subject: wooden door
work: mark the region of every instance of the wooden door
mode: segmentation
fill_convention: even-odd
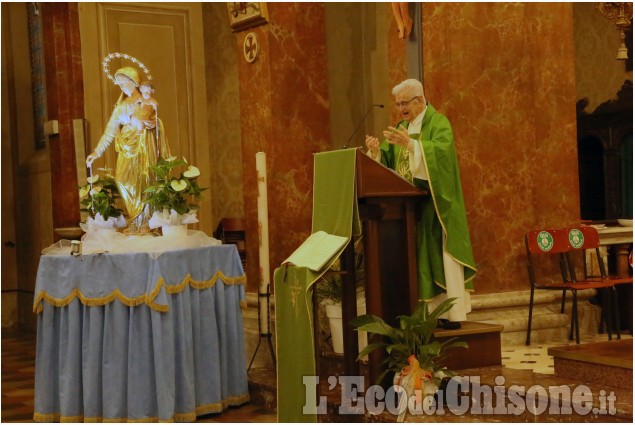
[[[201,3],[79,3],[79,15],[84,83],[84,99],[86,118],[88,122],[87,146],[91,151],[97,145],[117,99],[122,91],[107,78],[102,69],[102,60],[107,54],[116,52],[125,53],[139,59],[149,70],[155,90],[154,97],[159,103],[159,116],[164,123],[172,154],[186,159],[201,170],[199,185],[210,188],[209,148],[206,115],[206,96]],[[208,234],[212,232],[211,192],[206,191],[201,202],[199,214],[200,228]],[[114,169],[116,154],[112,145],[103,157],[96,161],[94,167],[108,167]],[[121,66],[135,66],[132,62],[125,60],[118,62],[114,59],[110,65],[111,73]]]

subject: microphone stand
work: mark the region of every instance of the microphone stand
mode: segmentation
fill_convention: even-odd
[[[347,149],[349,146],[351,141],[359,129],[365,122],[365,120],[368,115],[372,110],[374,107],[383,108],[384,108],[384,104],[374,104],[370,105],[360,121],[355,129],[349,138],[346,144],[342,146],[342,149]]]

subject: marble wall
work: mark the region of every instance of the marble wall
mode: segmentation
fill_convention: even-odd
[[[244,217],[243,200],[243,193],[240,109],[237,64],[238,54],[229,23],[227,3],[203,3],[202,8],[203,13],[207,95],[208,105],[207,110],[211,173],[211,186],[209,190],[213,194],[212,215],[213,219],[212,228],[215,229],[222,218],[236,217],[240,218]]]
[[[407,67],[406,45],[404,40],[398,39],[398,27],[394,17],[391,4],[386,3],[386,13],[390,18],[390,24],[387,35],[388,46],[388,63],[390,63],[389,79],[390,83],[388,89],[391,94],[391,88],[408,78]],[[400,121],[399,115],[399,111],[392,107],[392,93],[389,104],[391,116],[391,123],[395,124]],[[413,26],[419,23],[413,22]]]
[[[597,9],[597,3],[574,3],[573,8],[576,79],[576,99],[589,98],[589,103],[585,111],[591,113],[600,104],[610,99],[614,99],[625,80],[633,80],[633,71],[625,71],[625,61],[616,60],[617,50],[620,45],[619,31],[612,21],[604,17]]]
[[[257,183],[255,165],[255,154],[260,151],[265,152],[267,157],[270,257],[271,272],[309,236],[311,227],[313,153],[330,149],[328,86],[327,88],[325,17],[324,5],[316,3],[268,3],[270,24],[253,29],[260,44],[260,54],[254,63],[248,63],[242,56],[243,41],[249,30],[235,34],[235,45],[239,54],[238,64],[240,99],[244,202],[247,236],[247,291],[255,291],[258,285]]]
[[[572,7],[570,3],[432,3],[423,7],[424,75],[427,98],[436,108],[448,116],[453,125],[468,218],[475,256],[479,269],[475,284],[477,294],[503,292],[527,288],[523,238],[526,231],[540,227],[573,225],[579,221],[579,208],[575,108],[575,81]]]

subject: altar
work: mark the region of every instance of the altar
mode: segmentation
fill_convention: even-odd
[[[620,277],[629,277],[629,261],[628,259],[630,247],[633,242],[633,227],[632,226],[603,227],[598,230],[600,241],[600,245],[605,246],[613,246],[616,258],[616,274]],[[603,252],[603,257],[607,256],[606,249]]]
[[[245,301],[245,275],[235,245],[217,245],[157,252],[100,253],[72,256],[69,249],[58,249],[41,257],[36,282],[34,310],[38,315],[35,382],[34,420],[41,422],[114,421],[118,422],[195,421],[197,416],[221,411],[228,406],[243,404],[249,400],[245,349],[241,306]]]

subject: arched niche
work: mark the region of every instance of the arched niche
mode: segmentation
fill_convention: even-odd
[[[632,137],[633,119],[632,96],[632,81],[626,80],[615,98],[602,103],[591,114],[584,111],[589,102],[586,98],[577,102],[578,157],[580,184],[581,218],[587,220],[609,220],[632,217]],[[603,182],[603,197],[599,188],[600,174]],[[604,210],[600,212],[601,205]]]
[[[600,139],[593,136],[585,136],[578,140],[578,166],[579,178],[581,218],[585,220],[601,220],[605,219],[605,189],[604,166],[604,148]]]

